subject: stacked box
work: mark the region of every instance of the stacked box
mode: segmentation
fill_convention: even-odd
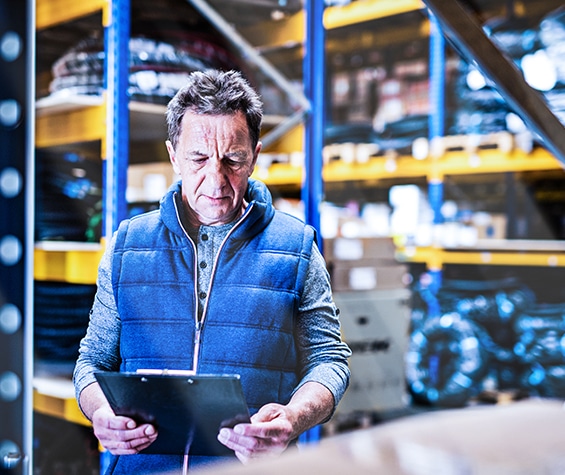
[[[411,310],[409,305],[410,291],[407,287],[410,277],[407,266],[395,260],[395,245],[391,237],[337,238],[324,240],[324,251],[331,277],[335,303],[340,310],[343,337],[353,351],[349,361],[351,376],[350,386],[337,410],[340,413],[384,411],[404,407],[407,399],[404,364],[404,356],[408,345],[409,327]]]
[[[383,290],[405,288],[410,282],[410,276],[407,266],[395,261],[395,248],[392,238],[385,237],[357,238],[345,238],[326,239],[324,243],[324,253],[332,281],[333,292],[350,291]]]
[[[398,409],[406,406],[407,399],[404,358],[408,346],[409,336],[410,308],[409,304],[410,292],[407,288],[383,291],[364,291],[338,292],[333,295],[340,312],[343,338],[353,351],[349,361],[351,373],[350,386],[337,409],[337,413],[344,414],[359,412],[377,412]]]

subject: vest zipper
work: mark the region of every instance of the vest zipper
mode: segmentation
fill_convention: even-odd
[[[194,349],[193,354],[193,361],[192,372],[197,373],[200,344],[200,339],[202,323],[198,317],[198,300],[197,281],[198,277],[197,272],[197,249],[196,245],[187,232],[182,224],[182,221],[179,212],[175,193],[173,198],[173,202],[178,222],[193,249],[193,263],[194,273],[193,277],[195,285],[194,286],[194,296],[195,306],[194,310],[195,320],[195,332],[193,344]]]
[[[205,320],[206,315],[212,286],[217,268],[217,263],[219,259],[222,250],[229,238],[233,233],[242,223],[245,218],[249,213],[253,206],[252,202],[246,210],[240,221],[227,233],[220,246],[218,250],[214,259],[207,295],[208,295],[205,306],[203,310],[202,317],[200,321],[202,325]]]
[[[249,213],[253,206],[252,202],[245,211],[242,218],[228,233],[222,242],[214,260],[213,266],[208,289],[208,297],[205,306],[203,310],[201,319],[198,318],[198,292],[197,288],[198,284],[197,265],[197,249],[196,245],[187,232],[182,224],[175,197],[173,201],[178,222],[185,235],[193,247],[194,255],[194,283],[195,305],[195,329],[193,359],[193,366],[192,370],[196,373],[198,372],[198,367],[200,351],[202,329],[205,319],[210,293],[216,270],[216,266],[220,253],[229,237],[241,224],[245,217]]]

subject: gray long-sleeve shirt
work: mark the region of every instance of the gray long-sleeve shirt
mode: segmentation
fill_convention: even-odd
[[[334,397],[335,405],[339,402],[348,385],[349,375],[347,360],[351,353],[346,344],[341,341],[338,313],[332,298],[329,279],[324,260],[315,244],[309,265],[305,288],[300,302],[296,324],[296,342],[301,370],[301,380],[296,389],[310,381],[318,382],[328,388]],[[94,372],[102,370],[118,372],[120,363],[119,346],[121,322],[116,306],[112,286],[112,262],[114,247],[114,238],[109,243],[100,264],[97,282],[98,287],[92,309],[87,333],[80,345],[79,356],[74,373],[74,378],[77,401],[82,390],[95,381]],[[234,223],[221,226],[202,226],[189,232],[197,245],[198,265],[199,309],[203,308],[206,298],[205,291],[210,281],[212,265],[222,241]]]

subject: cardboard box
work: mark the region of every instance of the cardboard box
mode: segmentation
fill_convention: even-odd
[[[357,261],[350,262],[344,261],[334,261],[328,264],[328,268],[330,275],[332,288],[334,292],[339,291],[353,291],[376,290],[401,289],[406,288],[411,282],[412,278],[406,265],[396,263],[394,260],[387,263],[371,259],[364,259]]]
[[[127,173],[128,185],[126,193],[127,202],[148,202],[159,201],[171,185],[180,178],[174,171],[170,162],[153,162],[155,163],[137,164],[133,164],[128,167]]]
[[[473,225],[477,230],[477,239],[505,239],[507,234],[507,216],[504,214],[482,213],[475,213],[472,220]]]
[[[366,259],[383,260],[389,263],[394,262],[396,249],[392,238],[388,237],[350,238],[339,237],[324,240],[324,255],[327,262],[342,261],[356,261]]]
[[[349,361],[351,373],[350,386],[337,409],[338,413],[350,413],[358,411],[373,411],[397,409],[406,406],[407,399],[404,358],[409,342],[409,327],[411,310],[409,305],[410,291],[404,288],[388,291],[348,292],[336,292],[333,299],[340,310],[343,338],[353,351]]]

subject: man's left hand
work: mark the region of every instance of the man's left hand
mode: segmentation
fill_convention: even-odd
[[[255,414],[251,418],[251,423],[244,423],[236,425],[233,429],[222,428],[218,435],[218,440],[223,444],[234,451],[238,459],[245,464],[254,459],[280,455],[287,447],[295,439],[304,431],[325,420],[332,412],[334,403],[332,394],[327,388],[315,382],[308,382],[299,388],[287,406],[274,403],[266,404]]]
[[[283,452],[291,441],[294,435],[293,425],[290,420],[287,407],[275,403],[265,405],[255,414],[251,418],[251,423],[243,423],[236,425],[233,429],[225,428],[221,429],[217,439],[223,444],[234,451],[237,457],[241,462],[246,463],[253,459],[269,456],[276,456]]]

